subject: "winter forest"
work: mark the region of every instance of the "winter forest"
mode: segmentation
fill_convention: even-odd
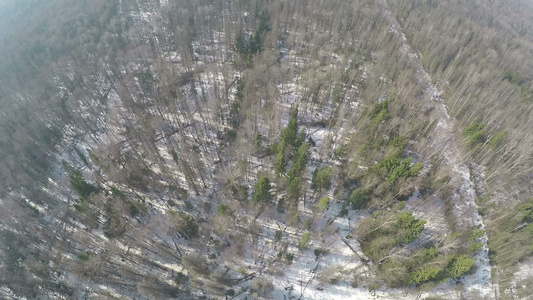
[[[0,0],[0,299],[513,299],[525,299],[533,294],[533,137],[533,19],[533,2],[526,0]]]

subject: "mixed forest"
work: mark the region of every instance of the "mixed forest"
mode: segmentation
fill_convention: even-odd
[[[521,299],[533,294],[533,193],[530,186],[533,176],[533,143],[531,109],[533,105],[533,3],[523,0],[194,0],[25,0],[0,2],[0,299]]]

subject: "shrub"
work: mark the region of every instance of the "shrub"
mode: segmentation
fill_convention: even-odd
[[[311,221],[310,219],[306,219],[304,220],[303,220],[302,224],[302,228],[307,229],[309,229],[311,226]]]
[[[287,174],[287,178],[290,180],[295,179],[293,178],[299,177],[300,174],[305,168],[309,158],[309,148],[308,144],[304,143],[298,148],[298,150],[294,159],[294,162],[291,168]]]
[[[314,253],[317,258],[322,254],[322,250],[317,248],[317,249],[314,250]]]
[[[332,169],[328,166],[325,166],[320,169],[316,169],[313,173],[311,184],[311,188],[316,191],[317,190],[328,190],[331,186]]]
[[[348,148],[344,145],[340,145],[336,147],[333,152],[333,157],[337,159],[342,159],[346,153],[346,148]]]
[[[285,257],[289,263],[292,263],[294,259],[294,254],[288,253],[286,253]]]
[[[82,199],[82,201],[78,204],[74,204],[73,206],[77,211],[82,213],[87,212],[90,210],[90,206],[87,200]]]
[[[298,148],[303,144],[304,144],[306,136],[306,132],[305,129],[302,129],[298,135],[298,136],[295,142],[294,147],[294,148]]]
[[[393,211],[376,211],[370,217],[363,220],[357,232],[361,241],[361,247],[366,256],[376,262],[389,254],[392,248],[400,244],[404,244],[412,242],[420,233],[424,227],[425,221],[414,218],[411,212],[406,211],[399,214]],[[402,205],[397,205],[396,209],[400,207]]]
[[[473,228],[470,235],[470,240],[473,241],[483,236],[485,232],[484,230],[477,228]]]
[[[409,177],[413,177],[418,175],[419,171],[422,169],[423,165],[419,163],[411,166],[412,158],[402,159],[403,160],[398,159],[393,161],[391,165],[387,166],[388,173],[387,180],[390,183],[394,183],[400,180],[405,179]]]
[[[173,149],[169,151],[171,152],[170,153],[175,163],[178,164],[179,162],[179,157],[177,152]]]
[[[217,210],[217,214],[220,215],[227,215],[229,212],[229,206],[226,204],[223,203],[219,205]]]
[[[301,250],[308,249],[310,244],[310,233],[307,231],[302,234],[300,241],[298,245],[298,248]]]
[[[330,198],[329,197],[325,197],[321,199],[320,200],[317,206],[320,210],[325,211],[329,209],[330,202]]]
[[[526,222],[529,223],[533,222],[533,201],[530,200],[530,201],[521,204],[517,207],[519,212],[518,215],[522,220],[522,222]]]
[[[510,70],[506,70],[503,75],[503,80],[507,80],[510,82],[519,86],[523,85],[526,82],[523,76],[517,72],[512,71]]]
[[[181,272],[177,272],[175,280],[176,284],[179,286],[187,282],[188,281],[188,277],[184,274]]]
[[[282,232],[281,230],[277,230],[275,233],[274,238],[276,241],[280,241],[282,237]]]
[[[420,163],[412,165],[412,158],[401,159],[401,153],[403,150],[392,154],[386,157],[372,167],[371,170],[374,172],[385,172],[385,177],[387,181],[391,184],[393,184],[400,180],[405,179],[409,177],[416,177],[424,166]]]
[[[417,285],[428,281],[435,280],[438,276],[440,271],[441,271],[438,267],[432,266],[426,266],[424,267],[419,269],[409,274],[408,285],[415,284]]]
[[[271,187],[270,182],[270,180],[265,176],[261,176],[257,181],[254,188],[254,192],[252,196],[253,202],[256,204],[263,203],[267,203],[271,201],[272,199],[272,195],[270,192]]]
[[[298,200],[300,192],[300,178],[298,177],[291,177],[293,178],[288,178],[287,185],[287,196],[289,200],[295,202]]]
[[[79,259],[84,262],[89,260],[90,256],[91,253],[89,252],[82,252],[77,254],[78,259]]]
[[[414,218],[411,212],[403,212],[398,216],[397,226],[397,230],[400,231],[400,230],[405,231],[402,237],[397,238],[397,243],[409,243],[413,241],[420,234],[424,227],[426,221]]]
[[[70,183],[75,192],[79,195],[80,198],[87,198],[90,196],[99,192],[99,189],[95,186],[85,181],[82,176],[80,171],[70,169],[68,172],[70,180]]]
[[[483,247],[483,243],[475,243],[473,244],[472,244],[470,248],[470,252],[474,253],[475,252],[476,252]]]
[[[507,132],[505,131],[500,131],[495,134],[494,134],[488,143],[492,148],[496,148],[501,145],[503,141],[506,137],[507,136]]]
[[[231,187],[231,191],[233,195],[237,200],[242,202],[247,201],[248,197],[248,186],[244,185],[232,185]]]
[[[340,217],[344,217],[348,215],[348,209],[345,207],[343,207],[339,213],[338,216]]]
[[[298,106],[296,106],[292,109],[291,114],[291,116],[288,124],[287,127],[282,130],[281,135],[281,142],[285,142],[287,146],[288,145],[294,146],[295,145],[298,133],[297,116],[298,118]]]
[[[262,136],[257,130],[256,133],[254,135],[253,141],[253,145],[256,150],[259,150],[261,148]]]
[[[428,260],[437,256],[438,252],[438,249],[434,247],[432,247],[424,250],[424,256],[426,260]]]
[[[396,148],[403,152],[403,151],[406,147],[408,142],[406,138],[402,137],[395,137],[390,143],[391,146]]]
[[[195,219],[191,216],[185,213],[181,212],[171,212],[172,219],[177,231],[183,238],[188,239],[192,238],[197,237],[199,228],[197,224]]]
[[[368,201],[369,197],[368,193],[358,188],[351,193],[348,199],[348,203],[353,207],[351,208],[358,210],[363,208]]]
[[[474,259],[470,258],[466,255],[462,255],[456,256],[451,259],[448,265],[444,271],[445,276],[448,277],[454,278],[458,278],[470,270],[473,265],[475,261]]]
[[[236,43],[234,47],[237,52],[243,56],[250,58],[251,56],[261,52],[264,46],[264,34],[268,31],[270,31],[270,27],[268,24],[270,17],[269,13],[265,9],[258,14],[259,21],[253,35],[251,35],[248,39],[243,32],[240,32],[236,39]]]
[[[268,297],[274,288],[273,283],[270,281],[264,278],[253,278],[251,282],[251,289],[255,292],[259,294],[260,296],[270,298]]]
[[[183,255],[182,260],[183,265],[188,272],[193,275],[192,278],[195,275],[203,275],[205,276],[210,274],[210,270],[206,260],[204,257],[199,254],[191,252]]]
[[[236,131],[229,129],[228,130],[227,128],[226,133],[227,140],[231,142],[235,140],[237,136],[237,135]]]
[[[276,211],[279,213],[284,213],[285,211],[285,206],[284,208],[285,202],[284,198],[280,198],[276,206]]]
[[[466,128],[464,129],[462,133],[466,140],[468,146],[473,146],[476,144],[485,140],[485,136],[484,129],[485,125],[481,123],[477,122],[474,122]]]
[[[277,174],[282,174],[285,170],[286,164],[285,153],[286,145],[285,141],[282,140],[277,146],[277,151],[275,159],[275,170]]]
[[[106,214],[107,216],[107,220],[105,221],[103,231],[104,231],[104,235],[109,238],[115,238],[120,237],[126,232],[126,228],[125,226],[123,217],[119,214],[112,210],[107,210]]]
[[[280,137],[280,141],[278,144],[276,149],[275,166],[276,173],[280,174],[284,172],[287,163],[286,158],[286,151],[289,146],[298,148],[301,145],[298,145],[299,140],[298,135],[298,126],[297,122],[298,110],[298,105],[292,109],[290,119],[288,125],[282,131]]]
[[[375,104],[370,114],[371,120],[371,124],[375,126],[386,120],[390,119],[390,115],[388,111],[388,106],[389,102],[387,101],[383,101],[383,102]]]

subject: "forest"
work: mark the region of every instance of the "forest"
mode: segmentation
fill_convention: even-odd
[[[0,299],[525,299],[533,293],[533,193],[530,186],[533,177],[531,108],[533,104],[533,2],[526,0],[195,0],[19,0],[0,1],[0,272]]]

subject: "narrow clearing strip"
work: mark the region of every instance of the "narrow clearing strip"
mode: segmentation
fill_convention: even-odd
[[[484,224],[475,201],[474,185],[470,178],[470,170],[462,159],[462,155],[454,139],[453,121],[448,114],[446,105],[442,101],[441,95],[431,81],[431,77],[424,69],[416,54],[409,45],[398,21],[391,11],[386,0],[382,0],[384,16],[390,27],[390,31],[397,35],[403,45],[400,51],[404,52],[409,58],[411,63],[416,69],[417,78],[424,87],[424,98],[433,109],[433,112],[439,121],[431,136],[432,148],[441,150],[442,164],[449,168],[449,174],[452,179],[454,211],[459,227],[464,228],[475,226],[485,231]],[[480,240],[483,246],[475,255],[475,269],[472,275],[464,276],[459,280],[464,284],[465,292],[479,295],[486,299],[493,299],[491,273],[488,255],[487,237],[484,233]]]

